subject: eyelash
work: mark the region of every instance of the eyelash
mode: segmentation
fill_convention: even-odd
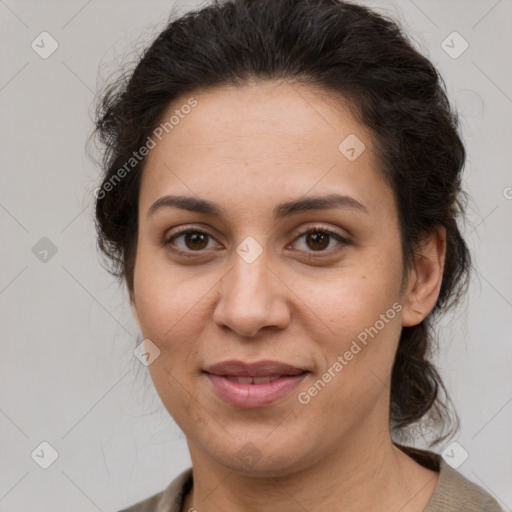
[[[204,253],[206,249],[195,251],[190,250],[186,251],[173,246],[172,242],[181,236],[189,234],[203,234],[213,239],[214,237],[204,231],[197,229],[191,229],[189,228],[175,233],[164,241],[163,245],[170,248],[173,252],[186,257],[192,257]],[[314,226],[298,234],[294,241],[308,234],[317,232],[328,235],[338,241],[342,245],[351,245],[350,241],[339,234],[322,226]],[[330,255],[337,250],[335,247],[334,249],[314,251],[305,251],[308,252],[317,254],[321,256]],[[316,256],[307,255],[308,258],[315,258]]]

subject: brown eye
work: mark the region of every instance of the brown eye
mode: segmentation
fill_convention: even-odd
[[[189,233],[186,233],[184,236],[185,245],[189,248],[193,250],[199,250],[204,249],[207,245],[208,240],[207,239],[208,235],[204,233],[198,232],[193,232]]]
[[[175,234],[165,241],[164,245],[169,247],[174,251],[183,253],[200,252],[208,248],[208,243],[214,238],[207,233],[197,230],[192,230],[188,229]],[[175,242],[181,239],[181,245]]]
[[[316,232],[311,232],[307,234],[306,238],[306,242],[311,249],[322,250],[326,248],[329,244],[330,235],[319,231],[314,231]]]
[[[300,234],[296,240],[300,240],[303,239],[302,244],[297,244],[303,246],[298,248],[303,251],[311,253],[312,252],[324,253],[328,254],[337,250],[336,245],[342,247],[350,244],[350,241],[339,234],[330,230],[318,227],[310,229]],[[333,247],[329,247],[334,239],[338,243]]]

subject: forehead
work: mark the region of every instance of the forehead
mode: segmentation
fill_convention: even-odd
[[[222,203],[269,204],[309,194],[338,193],[359,197],[362,202],[378,203],[379,199],[389,201],[390,192],[385,184],[374,155],[372,136],[368,128],[358,122],[343,99],[297,84],[270,82],[257,82],[238,87],[218,87],[196,92],[176,99],[166,110],[162,118],[161,140],[155,139],[156,145],[148,155],[142,181],[140,201],[141,211],[147,211],[155,200],[166,193],[195,195]],[[192,97],[196,105],[192,108],[183,108],[191,103]],[[172,117],[174,123],[165,124]]]

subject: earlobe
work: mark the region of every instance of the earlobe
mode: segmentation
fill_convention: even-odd
[[[402,326],[407,327],[417,325],[427,316],[434,307],[437,301],[441,287],[444,268],[446,248],[446,229],[440,226],[426,236],[416,254],[414,268],[410,270],[408,284],[403,303],[402,318]]]

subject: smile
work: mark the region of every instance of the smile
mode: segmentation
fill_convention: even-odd
[[[309,373],[305,371],[296,375],[274,375],[253,377],[249,376],[217,375],[205,373],[211,384],[216,395],[229,405],[240,408],[253,408],[269,406],[289,395]]]

